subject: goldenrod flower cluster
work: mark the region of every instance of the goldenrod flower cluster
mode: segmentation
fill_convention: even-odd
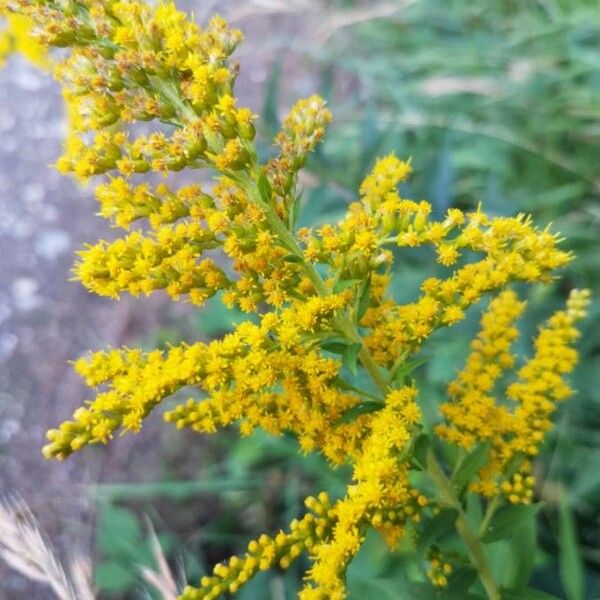
[[[309,581],[299,595],[300,600],[340,600],[346,597],[345,586],[345,571],[349,563],[359,550],[364,540],[365,528],[370,525],[381,532],[392,549],[404,532],[406,522],[412,520],[416,522],[420,520],[419,510],[428,504],[427,498],[412,490],[408,478],[407,462],[398,461],[398,456],[406,447],[411,438],[411,433],[420,419],[420,411],[416,403],[417,390],[412,387],[404,387],[390,392],[386,398],[385,406],[372,418],[368,433],[354,459],[353,482],[348,486],[346,496],[335,504],[331,512],[336,521],[330,539],[321,540],[311,551],[314,563],[308,573]]]
[[[579,334],[574,324],[585,316],[585,310],[589,302],[589,292],[574,290],[568,298],[566,310],[556,312],[539,331],[534,341],[535,354],[516,372],[516,378],[496,392],[497,384],[504,372],[515,364],[515,357],[510,350],[511,343],[519,334],[514,322],[524,310],[525,304],[519,301],[515,293],[509,290],[503,292],[491,302],[482,319],[481,331],[472,344],[473,351],[468,358],[466,366],[448,388],[450,400],[440,408],[448,423],[436,427],[439,436],[463,448],[470,448],[477,442],[490,440],[492,444],[489,462],[481,469],[479,481],[472,482],[471,488],[487,496],[495,496],[501,490],[512,503],[529,503],[533,496],[534,479],[529,472],[531,465],[530,459],[537,454],[547,432],[552,426],[551,417],[557,402],[565,399],[573,393],[563,378],[576,366],[577,352],[572,346]],[[522,471],[508,479],[502,474],[508,463],[517,456],[523,457]],[[502,404],[497,397],[508,400]]]
[[[429,568],[427,572],[428,577],[434,586],[442,588],[448,584],[448,577],[453,573],[454,569],[452,564],[442,553],[439,548],[432,548],[428,553],[427,558],[429,562]]]
[[[309,511],[301,520],[292,520],[289,533],[280,531],[273,537],[262,534],[257,540],[250,541],[244,558],[232,557],[226,564],[220,563],[215,566],[212,575],[203,577],[199,588],[187,587],[180,596],[181,600],[211,600],[220,596],[224,593],[234,594],[238,589],[259,571],[266,570],[274,566],[278,566],[285,569],[300,555],[313,547],[316,543],[329,537],[335,522],[335,516],[331,514],[331,503],[327,493],[322,492],[316,497],[306,497],[305,504]]]
[[[513,283],[548,283],[571,258],[548,229],[539,230],[527,216],[490,217],[479,207],[471,213],[451,208],[441,220],[432,219],[430,203],[402,198],[397,187],[412,173],[411,163],[390,155],[378,160],[360,187],[359,196],[339,223],[297,230],[296,224],[301,205],[297,174],[325,132],[332,115],[318,96],[298,101],[283,122],[274,157],[262,164],[253,141],[255,115],[238,105],[233,91],[238,67],[229,59],[242,35],[216,16],[203,28],[178,11],[170,0],[152,4],[136,0],[0,0],[0,10],[11,19],[28,19],[40,44],[71,48],[54,70],[67,100],[71,131],[57,169],[80,178],[104,177],[95,184],[100,214],[128,233],[114,241],[85,246],[74,269],[75,277],[94,293],[116,298],[125,292],[135,295],[158,292],[199,305],[215,294],[227,305],[257,315],[218,340],[147,352],[125,348],[96,353],[75,362],[75,369],[97,393],[70,420],[49,432],[45,456],[62,459],[88,445],[107,443],[116,432],[139,431],[145,418],[165,398],[177,392],[189,398],[165,413],[165,421],[206,434],[235,424],[244,436],[260,428],[274,435],[294,434],[302,452],[320,452],[334,466],[350,464],[353,472],[343,497],[331,500],[325,492],[305,501],[309,512],[273,537],[264,535],[249,544],[245,555],[218,566],[195,587],[186,587],[181,599],[212,599],[235,592],[260,570],[287,567],[304,552],[312,560],[299,596],[302,600],[340,600],[346,597],[345,572],[371,528],[377,530],[392,549],[403,536],[416,536],[443,504],[457,511],[457,525],[475,567],[482,566],[460,511],[463,496],[456,497],[431,448],[425,458],[416,451],[424,429],[417,382],[405,379],[410,359],[438,329],[462,322],[471,306],[492,296],[465,367],[448,387],[448,401],[441,406],[437,436],[458,447],[460,457],[482,443],[490,446],[486,461],[467,487],[473,494],[515,503],[531,501],[535,488],[530,466],[550,426],[555,403],[571,394],[564,377],[576,364],[576,322],[584,316],[590,294],[574,290],[565,309],[552,316],[534,339],[534,355],[519,366],[510,346],[519,333],[515,324],[526,305],[509,286]],[[415,301],[399,305],[391,292],[395,252],[422,245],[433,248],[442,275],[424,280]],[[203,168],[216,172],[215,184],[179,186],[174,180],[150,186],[139,177],[152,172],[170,179],[173,172]],[[453,566],[432,548],[428,575],[436,586],[445,586]],[[411,470],[430,471],[440,490],[426,493],[411,483]],[[482,581],[494,598],[494,585],[482,568]],[[149,121],[143,130],[131,125]]]

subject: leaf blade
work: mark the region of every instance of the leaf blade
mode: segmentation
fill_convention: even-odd
[[[578,542],[574,516],[566,495],[563,491],[560,496],[559,505],[558,539],[559,543],[559,568],[560,578],[567,596],[568,600],[583,600],[584,596],[584,587],[583,566]]]
[[[385,406],[384,403],[375,401],[364,401],[344,411],[335,424],[339,425],[352,422],[359,416],[379,411]]]
[[[491,448],[491,441],[487,440],[476,445],[475,448],[460,461],[452,478],[453,484],[459,494],[463,491],[467,484],[478,471],[486,462]]]

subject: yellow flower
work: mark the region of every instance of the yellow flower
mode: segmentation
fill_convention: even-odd
[[[495,388],[504,371],[514,366],[515,358],[509,347],[519,333],[513,323],[524,310],[524,303],[519,302],[514,291],[505,291],[493,300],[483,317],[481,331],[472,344],[472,350],[465,367],[448,387],[449,401],[440,407],[447,423],[436,427],[437,434],[448,441],[464,448],[470,448],[477,442],[491,440],[492,446],[488,464],[479,472],[480,481],[471,483],[471,489],[488,496],[498,494],[498,483],[502,481],[500,489],[513,502],[529,502],[532,496],[533,481],[529,478],[526,489],[515,484],[522,480],[518,473],[512,483],[502,478],[504,466],[516,455],[527,457],[536,455],[539,447],[551,425],[550,418],[556,402],[569,396],[570,390],[563,377],[573,369],[578,354],[570,347],[579,335],[574,324],[584,316],[590,292],[574,290],[569,297],[566,310],[555,313],[541,329],[534,342],[535,354],[519,369],[517,381],[509,384],[505,393],[512,403],[506,407],[495,400]]]

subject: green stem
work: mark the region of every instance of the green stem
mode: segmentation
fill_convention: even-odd
[[[389,390],[389,386],[378,365],[364,344],[360,334],[350,319],[345,315],[338,315],[336,322],[341,332],[350,340],[361,344],[358,357],[362,365],[369,374],[385,398]]]
[[[323,297],[332,295],[312,263],[306,261],[304,254],[295,237],[278,216],[273,206],[262,199],[255,181],[248,177],[241,176],[237,178],[246,191],[265,211],[266,217],[272,230],[289,251],[300,259],[305,273],[310,280],[318,294]],[[389,389],[389,386],[378,365],[364,344],[361,336],[354,324],[347,315],[339,315],[335,318],[338,328],[350,341],[362,344],[357,357],[385,397]]]
[[[324,297],[332,294],[313,265],[307,261],[295,237],[278,216],[272,204],[263,200],[257,183],[258,177],[254,180],[247,174],[233,174],[229,175],[238,182],[243,188],[265,211],[267,219],[272,230],[291,253],[301,259],[304,271],[319,295]],[[379,367],[364,344],[361,335],[352,321],[345,315],[337,315],[336,322],[339,329],[349,340],[361,344],[358,357],[362,365],[369,374],[384,396],[388,393],[389,386]],[[176,87],[160,80],[155,80],[152,85],[173,105],[177,113],[189,121],[193,121],[199,119],[194,110],[183,101]],[[258,174],[261,167],[258,160],[254,157],[253,164]]]
[[[470,527],[462,506],[455,494],[450,481],[435,458],[433,452],[430,448],[427,455],[428,473],[439,489],[440,495],[445,504],[458,511],[456,522],[456,529],[468,550],[471,561],[478,573],[489,600],[500,600],[501,596],[479,539]]]

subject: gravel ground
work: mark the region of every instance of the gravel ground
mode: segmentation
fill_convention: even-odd
[[[91,191],[59,175],[50,165],[58,158],[66,126],[59,90],[51,78],[16,55],[0,73],[0,494],[21,494],[30,505],[59,551],[90,553],[94,512],[84,487],[92,482],[151,481],[158,478],[157,461],[166,435],[156,416],[141,435],[125,437],[98,451],[90,450],[59,464],[45,462],[40,453],[45,430],[67,418],[88,392],[67,363],[90,349],[134,343],[158,326],[190,327],[190,307],[174,305],[158,295],[148,299],[123,299],[118,303],[88,294],[78,283],[68,282],[74,252],[84,242],[112,235],[105,221],[95,216]],[[236,23],[244,29],[247,40],[238,55],[243,67],[238,90],[242,103],[260,111],[262,87],[276,58],[284,60],[286,99],[312,92],[311,66],[300,62],[315,16],[254,13],[249,2],[240,1],[203,3],[195,11],[199,21],[215,5],[227,16],[238,17]],[[39,600],[52,597],[48,589],[32,584],[0,563],[0,600]]]

